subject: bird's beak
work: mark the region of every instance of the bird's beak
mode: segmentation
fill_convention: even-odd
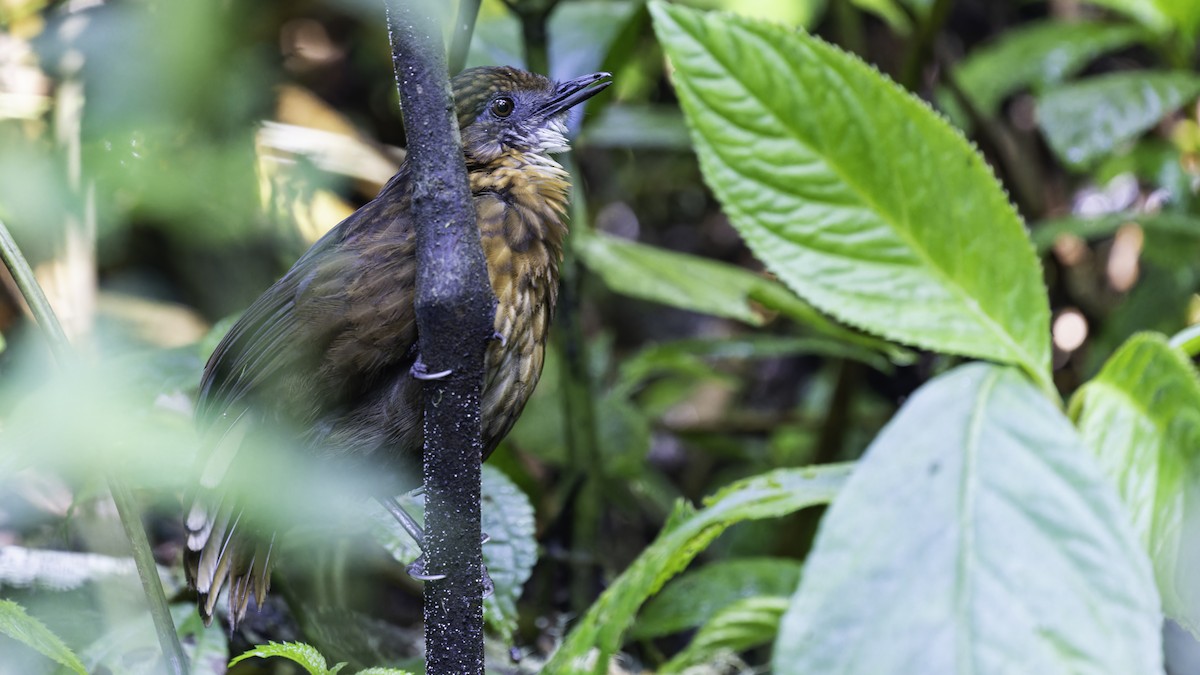
[[[610,73],[601,72],[591,74],[560,83],[556,85],[553,98],[544,105],[541,111],[545,117],[551,117],[564,112],[590,98],[612,84]]]

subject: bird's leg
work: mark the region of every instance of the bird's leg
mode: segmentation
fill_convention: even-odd
[[[410,368],[410,373],[415,379],[422,380],[436,380],[441,379],[449,375],[453,372],[451,369],[431,373],[421,359],[419,353],[416,359]]]
[[[443,579],[447,576],[443,574],[428,574],[425,568],[425,533],[423,529],[403,507],[394,496],[380,500],[383,505],[421,549],[422,553],[415,561],[406,567],[406,572],[413,578],[424,581],[431,581]],[[485,565],[481,565],[481,570],[484,599],[494,593],[494,585],[488,573]],[[481,543],[486,544],[490,539],[489,535],[483,532]],[[408,495],[415,495],[425,492],[423,487],[413,491]]]

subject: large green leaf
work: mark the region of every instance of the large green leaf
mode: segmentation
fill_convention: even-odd
[[[798,561],[778,558],[745,558],[716,562],[687,573],[672,582],[646,604],[631,634],[635,638],[641,639],[665,635],[696,627],[729,605],[748,598],[791,594],[799,581],[801,565]]]
[[[65,643],[39,620],[27,614],[21,606],[9,600],[0,599],[0,634],[6,635],[24,644],[76,673],[86,675],[87,670],[79,659]],[[5,661],[0,658],[0,671],[4,670]]]
[[[1047,85],[1058,83],[1104,53],[1128,46],[1145,37],[1145,32],[1135,26],[1086,22],[1068,23],[1056,20],[1045,20],[1002,33],[996,41],[974,51],[954,71],[960,86],[982,113],[991,115],[1006,97],[1023,88],[1041,89]]]
[[[811,506],[828,502],[849,475],[849,465],[830,465],[817,468],[777,470],[734,483],[707,500],[703,509],[697,512],[682,504],[664,531],[598,599],[574,628],[543,670],[548,673],[606,673],[609,659],[619,647],[622,635],[631,623],[639,607],[728,527],[738,522],[778,517]]]
[[[1185,72],[1156,72],[1136,71],[1109,74],[1054,88],[1039,97],[1037,105],[1038,121],[1051,148],[1067,164],[1076,168],[1084,168],[1150,129],[1166,116],[1200,94],[1200,76]]]
[[[777,675],[921,673],[925,675],[1003,673],[1149,675],[1162,673],[1161,615],[1150,566],[1116,494],[1065,417],[1015,369],[973,363],[939,377],[918,390],[874,442],[824,518],[798,590],[781,626],[773,660]]]
[[[1086,384],[1071,401],[1071,412],[1085,441],[1097,455],[1104,470],[1114,482],[1133,517],[1134,527],[1152,557],[1165,612],[1194,634],[1200,636],[1200,582],[1195,574],[1200,564],[1200,388],[1193,366],[1159,334],[1145,333],[1134,336],[1111,357],[1096,378]]]
[[[764,23],[655,2],[650,6],[657,33],[676,70],[674,80],[706,179],[750,247],[782,281],[818,308],[850,324],[890,338],[928,348],[1019,365],[1050,389],[1049,311],[1039,265],[1015,211],[984,161],[962,136],[925,105],[858,59],[813,37]]]

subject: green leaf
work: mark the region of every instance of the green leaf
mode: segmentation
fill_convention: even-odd
[[[1031,235],[1036,248],[1041,253],[1048,251],[1060,236],[1071,235],[1086,239],[1095,239],[1112,235],[1122,226],[1129,223],[1136,223],[1147,231],[1154,231],[1200,238],[1200,219],[1192,215],[1174,212],[1161,212],[1159,213],[1117,213],[1094,218],[1088,218],[1073,216],[1043,221],[1034,225]]]
[[[834,324],[779,283],[741,267],[633,242],[608,235],[581,232],[572,235],[573,244],[583,263],[615,292],[641,299],[683,309],[737,320],[755,326],[763,325],[767,318],[766,310],[779,312],[823,334],[885,353],[895,364],[912,361],[906,352],[870,337],[858,334]]]
[[[326,660],[317,649],[307,644],[296,642],[275,643],[273,641],[266,645],[258,645],[229,661],[229,668],[249,658],[261,658],[280,657],[288,659],[296,663],[306,670],[311,675],[330,675],[341,669],[345,664],[339,664],[332,669],[327,668]]]
[[[756,596],[741,599],[721,609],[708,620],[684,650],[679,653],[658,670],[659,675],[682,673],[689,668],[712,662],[719,654],[726,652],[738,652],[769,643],[775,638],[781,618],[788,606],[788,598],[784,596]]]
[[[549,673],[605,673],[609,659],[620,646],[621,637],[643,602],[654,594],[729,526],[742,521],[779,517],[810,506],[827,503],[849,475],[849,465],[827,465],[817,468],[781,469],[736,482],[706,500],[704,509],[694,513],[685,502],[679,502],[672,517],[658,537],[598,599],[574,628],[543,670]]]
[[[674,80],[705,176],[736,228],[765,265],[805,300],[842,321],[889,338],[932,349],[1019,365],[1050,391],[1049,308],[1039,266],[1017,214],[984,161],[964,138],[926,105],[861,61],[811,36],[767,24],[655,2],[650,5],[658,35],[676,70]]]
[[[357,671],[356,675],[413,675],[410,671],[394,668],[375,667]]]
[[[798,561],[778,558],[743,558],[716,562],[680,576],[647,602],[639,616],[630,636],[636,639],[654,638],[693,628],[738,601],[764,596],[786,596],[793,592],[800,580],[801,566]]]
[[[485,464],[482,468],[482,529],[490,538],[483,548],[484,561],[494,585],[494,593],[484,601],[485,618],[504,640],[511,642],[517,619],[516,603],[537,559],[534,513],[528,498],[513,481],[495,467]],[[422,551],[388,512],[376,503],[367,507],[371,518],[370,533],[399,563],[406,564],[413,562]],[[406,505],[419,507],[410,511],[419,523],[423,523],[424,498],[405,499]]]
[[[482,529],[490,538],[483,548],[485,563],[495,588],[493,594],[484,600],[485,618],[505,642],[511,644],[518,617],[516,604],[537,560],[534,510],[528,498],[513,481],[495,467],[484,465],[482,476]]]
[[[1037,119],[1051,148],[1067,165],[1077,169],[1085,168],[1153,127],[1166,116],[1200,95],[1200,76],[1188,72],[1137,71],[1103,75],[1052,89],[1037,99]]]
[[[774,672],[783,675],[806,673],[871,674],[912,672],[915,663],[922,674],[1001,673],[1150,675],[1162,673],[1161,614],[1150,567],[1116,494],[1064,415],[1015,370],[986,364],[970,364],[932,380],[911,397],[866,452],[854,474],[825,515],[798,590],[783,621],[774,654]]]
[[[1086,22],[1068,23],[1057,20],[1043,20],[1003,33],[997,40],[972,52],[955,70],[955,77],[963,91],[984,115],[994,114],[1006,97],[1023,88],[1041,89],[1064,80],[1102,54],[1129,46],[1146,37],[1145,33],[1135,26]]]
[[[40,621],[27,613],[20,605],[12,601],[0,599],[0,633],[9,636],[80,675],[87,675],[87,670],[72,650],[56,635]]]
[[[1096,377],[1077,392],[1069,407],[1086,444],[1095,452],[1104,471],[1114,483],[1133,518],[1134,527],[1152,558],[1166,614],[1196,635],[1200,635],[1200,585],[1194,573],[1200,561],[1200,506],[1195,499],[1200,491],[1197,471],[1200,467],[1200,388],[1194,367],[1159,334],[1141,333],[1131,338],[1110,359]]]
[[[189,672],[193,675],[225,675],[229,658],[229,648],[227,636],[220,625],[205,626],[198,613],[190,610],[188,617],[179,626],[179,633],[190,664]]]
[[[1171,20],[1163,10],[1164,6],[1172,3],[1187,4],[1192,0],[1086,0],[1091,4],[1108,8],[1132,18],[1152,29],[1159,32],[1167,32],[1171,26]]]
[[[889,24],[893,30],[906,36],[912,31],[912,22],[896,0],[851,0],[849,1],[860,9],[874,14]]]
[[[658,106],[615,104],[604,107],[594,119],[590,120],[576,142],[578,146],[614,148],[657,149],[675,150],[691,148],[691,140],[679,110],[673,106]]]

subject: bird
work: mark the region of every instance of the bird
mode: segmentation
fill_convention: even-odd
[[[387,504],[390,497],[419,487],[423,449],[421,380],[433,376],[421,366],[415,318],[416,241],[412,210],[413,177],[406,161],[379,194],[325,234],[243,313],[217,346],[204,367],[195,412],[201,443],[194,493],[185,514],[184,568],[205,625],[211,625],[219,594],[228,587],[231,631],[245,617],[250,596],[261,606],[269,591],[271,570],[276,560],[276,533],[259,523],[232,486],[255,470],[252,439],[271,437],[299,455],[330,467],[357,466],[384,477],[372,496]],[[540,378],[549,324],[557,301],[558,275],[566,233],[570,177],[553,155],[568,150],[567,112],[612,84],[609,73],[596,73],[561,82],[511,66],[466,69],[451,80],[464,160],[491,287],[496,299],[493,339],[488,343],[482,404],[484,460],[513,427]]]

